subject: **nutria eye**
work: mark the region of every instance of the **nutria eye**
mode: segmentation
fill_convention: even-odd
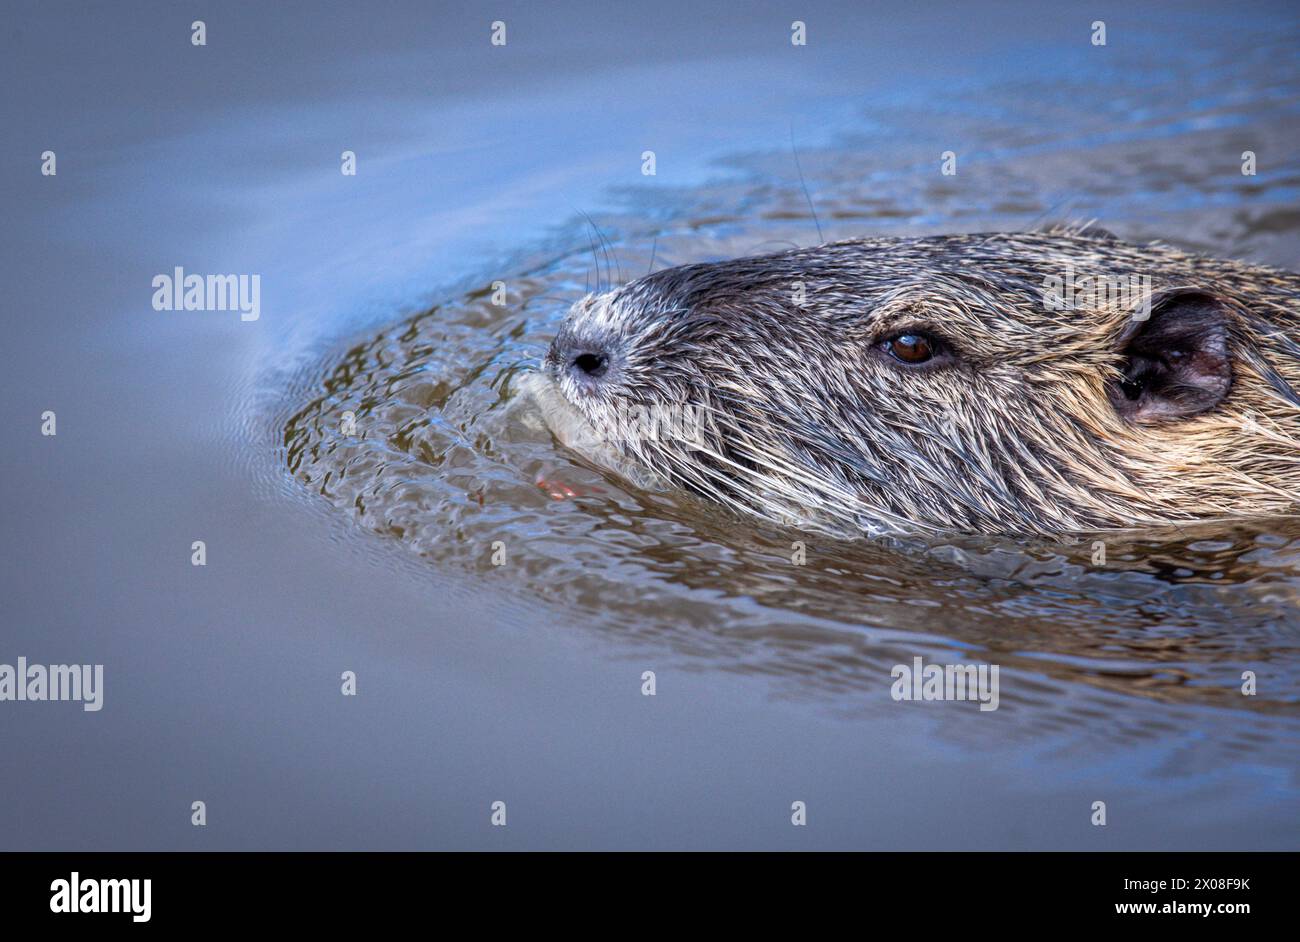
[[[937,351],[937,344],[929,337],[923,334],[915,333],[904,333],[883,342],[884,349],[895,359],[907,365],[916,365],[926,362],[934,357]]]

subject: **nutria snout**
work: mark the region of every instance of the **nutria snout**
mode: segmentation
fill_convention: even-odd
[[[1300,512],[1300,276],[1275,269],[1197,257],[1161,245],[1131,246],[1102,231],[1060,231],[845,241],[771,255],[667,269],[576,303],[550,346],[545,369],[572,406],[612,450],[657,479],[744,513],[836,532],[952,532],[1049,534]]]

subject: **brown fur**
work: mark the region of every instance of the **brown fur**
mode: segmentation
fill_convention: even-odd
[[[704,442],[638,441],[619,443],[620,451],[664,480],[746,513],[834,531],[905,532],[1057,533],[1299,512],[1300,502],[1300,276],[1271,268],[1193,256],[1162,245],[1132,246],[1100,232],[1058,232],[848,241],[762,257],[666,270],[575,305],[547,360],[565,396],[588,420],[599,421],[621,400],[643,405],[697,404],[711,417]],[[1078,274],[1145,275],[1156,297],[1181,289],[1209,300],[1224,319],[1231,376],[1226,398],[1203,413],[1173,418],[1127,416],[1115,405],[1115,391],[1125,365],[1125,338],[1135,330],[1131,300],[1053,311],[1044,302],[1044,279],[1061,275],[1068,264]],[[877,353],[880,338],[906,328],[924,328],[950,344],[956,356],[943,367],[902,370]],[[575,384],[564,370],[572,351],[595,344],[610,353],[613,368],[599,386]],[[802,283],[805,301],[796,304],[796,283]]]

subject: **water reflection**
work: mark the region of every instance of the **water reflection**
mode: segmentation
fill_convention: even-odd
[[[1185,772],[1239,753],[1294,774],[1300,698],[1300,520],[1258,520],[1107,537],[1105,565],[1094,562],[1091,539],[1056,544],[954,539],[936,545],[812,540],[803,566],[791,562],[794,534],[734,519],[677,495],[636,491],[561,450],[518,393],[521,375],[536,366],[567,305],[597,284],[672,264],[772,251],[783,246],[865,234],[1026,228],[1044,221],[1098,217],[1129,239],[1167,237],[1166,226],[1186,246],[1285,265],[1291,259],[1300,219],[1282,208],[1295,196],[1300,170],[1293,161],[1243,185],[1222,174],[1223,154],[1239,152],[1236,129],[1245,124],[1284,153],[1300,153],[1296,123],[1278,120],[1279,97],[1240,95],[1241,61],[1223,60],[1194,104],[1152,110],[1117,127],[1126,80],[1026,97],[1024,87],[955,90],[950,109],[930,115],[935,125],[979,142],[968,176],[950,180],[881,158],[914,144],[917,113],[904,102],[869,116],[873,133],[801,155],[811,190],[799,187],[789,154],[764,152],[733,159],[727,179],[706,188],[626,192],[621,209],[559,232],[551,243],[516,259],[505,308],[492,305],[490,282],[390,328],[361,337],[291,389],[281,422],[284,462],[293,478],[375,533],[396,540],[441,569],[592,614],[608,644],[622,651],[671,652],[690,669],[743,672],[769,678],[775,695],[817,699],[827,710],[888,711],[890,667],[922,654],[929,662],[998,662],[1005,672],[998,723],[971,723],[971,712],[945,711],[935,735],[976,748],[984,737],[1029,741],[1053,750],[1090,750],[1138,740],[1154,745],[1167,773]],[[1244,719],[1194,749],[1207,713]],[[508,546],[510,566],[492,566],[493,542]],[[1267,80],[1295,90],[1294,70]],[[1256,694],[1242,695],[1245,672],[1253,672]],[[356,417],[353,432],[342,432],[346,412]]]

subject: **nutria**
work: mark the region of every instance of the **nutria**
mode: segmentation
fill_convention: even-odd
[[[769,255],[666,269],[575,304],[550,347],[544,369],[587,427],[610,428],[613,416],[681,410],[704,417],[699,434],[623,436],[608,449],[658,480],[751,515],[835,532],[1060,534],[1300,512],[1300,276],[1282,270],[1194,256],[1160,244],[1132,246],[1101,230],[850,240]]]

